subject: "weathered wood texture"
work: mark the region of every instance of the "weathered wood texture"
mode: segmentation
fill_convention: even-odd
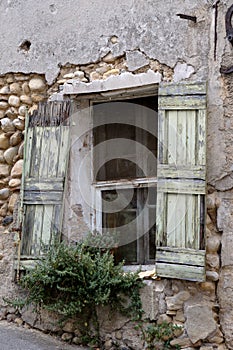
[[[161,276],[187,279],[200,281],[205,279],[205,259],[202,250],[203,246],[205,206],[204,196],[206,192],[206,184],[205,180],[206,174],[205,148],[206,126],[206,101],[205,84],[192,84],[188,85],[180,84],[167,84],[160,87],[159,94],[159,144],[158,167],[158,183],[157,206],[156,262],[157,274]],[[190,248],[195,253],[190,254]],[[180,250],[175,252],[173,248]],[[200,259],[201,265],[197,263]]]
[[[24,209],[24,213],[21,254],[29,256],[33,256],[41,254],[41,243],[48,247],[52,239],[53,235],[58,235],[60,231],[62,217],[63,195],[69,148],[69,124],[70,102],[48,102],[40,105],[38,110],[30,118],[28,130],[26,130],[26,144],[23,194],[22,194]]]

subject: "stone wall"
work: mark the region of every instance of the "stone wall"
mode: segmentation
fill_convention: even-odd
[[[13,226],[13,218],[16,213],[16,209],[19,198],[19,194],[23,164],[24,137],[25,117],[26,109],[30,112],[37,107],[38,102],[46,98],[47,94],[47,85],[43,77],[35,74],[26,75],[22,74],[7,74],[4,76],[0,77],[0,172],[0,223],[1,227],[0,242],[0,267],[1,275],[4,281],[0,287],[0,292],[1,296],[6,296],[15,289],[13,284],[14,274],[13,266],[14,256],[18,239],[14,231],[8,229]]]
[[[22,169],[24,122],[26,108],[31,112],[37,108],[38,102],[48,98],[63,90],[63,85],[71,83],[75,80],[87,83],[96,80],[107,79],[114,75],[119,75],[128,71],[138,74],[152,70],[160,73],[162,81],[171,81],[178,80],[177,71],[152,59],[137,60],[138,53],[133,52],[130,59],[124,55],[115,59],[110,53],[100,61],[92,64],[75,66],[70,64],[62,67],[55,83],[48,86],[43,76],[35,74],[8,74],[1,77],[1,97],[0,112],[1,132],[0,136],[1,166],[5,169],[1,174],[1,187],[0,191],[1,201],[1,216],[2,230],[0,250],[0,270],[5,281],[4,285],[0,289],[1,296],[8,296],[17,295],[17,286],[13,283],[14,271],[12,263],[14,254],[17,249],[17,236],[15,241],[14,235],[13,214],[19,192]],[[182,331],[170,342],[174,346],[178,345],[182,348],[208,350],[217,349],[222,350],[226,349],[222,327],[229,327],[223,306],[219,311],[218,301],[222,301],[224,294],[218,285],[220,269],[220,251],[222,238],[220,224],[217,225],[217,213],[221,206],[221,202],[213,186],[210,186],[207,201],[208,212],[207,217],[206,245],[207,253],[206,265],[207,269],[207,282],[197,283],[174,280],[145,280],[145,286],[142,292],[142,299],[145,312],[144,317],[145,326],[149,324],[160,323],[164,321],[182,326]],[[99,312],[100,334],[106,349],[116,349],[118,345],[128,349],[140,349],[147,348],[140,329],[135,329],[135,323],[119,315],[113,318],[109,312],[107,310]],[[80,331],[71,320],[61,329],[54,325],[55,315],[44,313],[39,317],[28,310],[20,314],[13,308],[2,306],[1,311],[1,317],[25,326],[29,325],[45,331],[59,332],[63,340],[71,341],[75,344],[80,343]],[[185,72],[187,78],[194,73],[185,66],[179,70],[181,75]],[[218,286],[219,298],[216,292]],[[226,283],[225,279],[219,283]],[[232,341],[229,337],[228,344]]]

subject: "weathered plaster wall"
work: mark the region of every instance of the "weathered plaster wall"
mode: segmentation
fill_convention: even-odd
[[[208,35],[209,19],[208,10],[211,6],[207,1],[177,0],[173,2],[169,1],[149,0],[144,1],[126,0],[111,0],[107,1],[97,0],[88,2],[84,0],[56,1],[44,0],[40,2],[33,0],[3,0],[0,5],[2,36],[0,46],[1,56],[0,73],[4,74],[10,71],[28,73],[33,72],[44,73],[49,83],[53,82],[59,71],[59,67],[67,63],[78,64],[84,64],[97,61],[112,49],[114,56],[119,56],[127,51],[139,49],[146,55],[174,68],[178,61],[187,62],[195,67],[196,78],[203,78],[207,76]],[[182,20],[176,16],[177,12],[185,13],[198,16],[197,24]],[[26,40],[31,43],[30,50],[20,49],[20,45]],[[119,43],[112,44],[110,39],[113,35],[119,37]]]

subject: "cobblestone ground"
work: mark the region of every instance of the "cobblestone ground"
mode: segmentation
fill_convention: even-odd
[[[10,324],[4,321],[0,321],[0,350],[87,350],[90,348],[66,344],[51,336],[42,333],[33,329],[26,329],[22,327],[18,327],[12,324]]]

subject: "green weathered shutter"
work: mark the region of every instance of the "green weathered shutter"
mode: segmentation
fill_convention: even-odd
[[[41,242],[48,247],[54,235],[58,235],[61,229],[63,202],[63,195],[69,148],[69,121],[70,101],[64,102],[53,102],[41,103],[38,110],[33,113],[29,120],[28,127],[26,131],[24,168],[23,185],[21,190],[21,194],[24,216],[23,214],[22,232],[21,257],[26,256],[36,257],[41,254]]]
[[[156,270],[158,276],[200,281],[205,280],[204,222],[205,218],[205,201],[206,185],[205,181],[206,169],[205,147],[206,125],[206,86],[202,83],[196,84],[163,84],[159,90],[159,140],[158,173],[157,216],[156,255]]]

